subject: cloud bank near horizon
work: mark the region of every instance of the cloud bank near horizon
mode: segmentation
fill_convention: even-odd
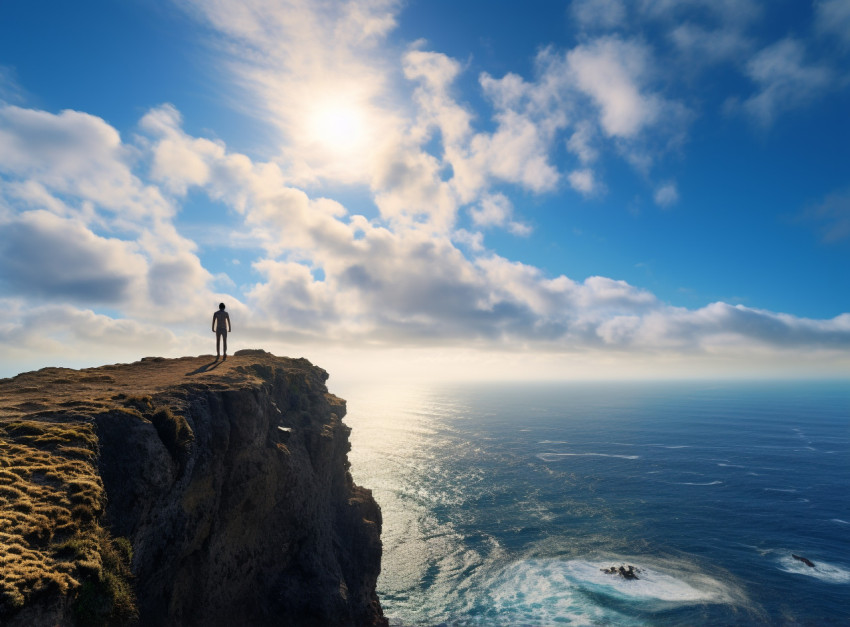
[[[700,354],[746,349],[833,352],[844,355],[850,346],[850,313],[828,320],[812,320],[719,302],[695,310],[669,306],[647,291],[614,279],[594,275],[578,283],[566,276],[547,277],[540,269],[501,257],[486,248],[468,245],[467,235],[428,223],[369,220],[326,198],[313,198],[288,182],[281,168],[273,162],[256,162],[218,142],[185,134],[178,111],[167,105],[148,112],[138,125],[143,134],[127,145],[104,120],[76,112],[49,113],[8,106],[0,108],[0,164],[5,174],[0,252],[0,275],[8,291],[3,303],[7,315],[0,336],[4,346],[49,351],[60,335],[80,344],[101,342],[145,346],[175,343],[174,332],[156,338],[163,325],[183,334],[218,299],[226,299],[250,335],[306,343],[351,343],[355,345],[463,346],[484,349],[556,352],[591,351]],[[202,266],[191,241],[179,235],[173,220],[189,189],[200,190],[233,211],[245,236],[264,252],[254,265],[262,280],[246,288],[240,302],[216,289],[216,278]],[[119,317],[94,314],[91,307],[120,312]]]
[[[198,347],[208,312],[220,300],[225,300],[246,337],[312,346],[409,347],[606,355],[625,360],[656,356],[752,356],[766,363],[787,352],[846,368],[850,351],[850,313],[819,320],[721,302],[690,309],[667,304],[645,289],[614,278],[591,276],[577,281],[501,255],[487,245],[488,234],[497,229],[522,238],[533,229],[502,190],[507,186],[535,196],[567,185],[586,197],[605,193],[605,174],[596,167],[600,153],[614,153],[654,184],[656,205],[666,209],[681,202],[676,181],[655,178],[652,165],[658,156],[683,144],[695,112],[692,105],[666,93],[655,50],[626,28],[631,12],[669,27],[670,44],[707,67],[744,53],[750,60],[740,68],[755,90],[727,103],[731,114],[750,116],[767,126],[786,111],[829,89],[838,72],[810,58],[802,42],[791,38],[758,48],[746,30],[760,10],[755,3],[704,3],[710,26],[676,25],[671,18],[683,3],[623,3],[573,2],[572,15],[586,28],[587,38],[569,51],[546,47],[536,56],[534,76],[480,74],[477,84],[492,113],[486,125],[458,98],[455,86],[464,64],[419,42],[386,54],[399,6],[388,0],[344,3],[337,12],[322,4],[250,2],[185,2],[185,6],[224,37],[222,54],[240,86],[256,96],[257,112],[281,135],[280,154],[265,161],[232,151],[223,141],[186,133],[180,111],[168,103],[149,110],[126,136],[99,117],[71,109],[55,113],[0,103],[0,283],[3,287],[0,344],[14,356],[114,349],[169,353]],[[198,193],[227,209],[230,225],[212,235],[222,247],[238,244],[255,249],[255,283],[239,286],[204,267],[197,243],[179,223],[182,209]],[[379,214],[368,218],[315,190],[326,183],[367,187]],[[574,169],[560,170],[550,157],[555,145],[564,145],[574,159]],[[820,17],[839,10],[833,1],[817,4]],[[468,215],[473,228],[459,228],[460,215]],[[831,23],[819,18],[814,27],[828,32]]]

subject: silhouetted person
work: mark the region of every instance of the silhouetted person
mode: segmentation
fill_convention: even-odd
[[[226,359],[227,347],[227,334],[231,329],[229,314],[225,310],[225,304],[220,302],[219,309],[213,314],[212,325],[212,331],[216,333],[216,352],[217,359],[220,355],[220,344],[223,339],[224,360]]]

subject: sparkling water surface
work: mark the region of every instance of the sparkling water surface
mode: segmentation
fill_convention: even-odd
[[[574,383],[449,386],[417,389],[363,388],[335,391],[349,400],[347,422],[352,428],[352,473],[358,483],[372,489],[383,510],[383,569],[378,584],[382,606],[392,625],[809,625],[850,624],[850,386],[846,383],[703,384]],[[629,563],[640,569],[638,581],[602,573],[603,568]],[[814,569],[791,557],[793,553],[812,560]]]

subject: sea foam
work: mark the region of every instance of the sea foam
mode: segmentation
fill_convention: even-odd
[[[684,573],[667,573],[638,563],[634,564],[639,570],[639,579],[628,580],[616,575],[606,573],[601,570],[616,564],[612,562],[573,560],[565,563],[565,567],[576,583],[585,586],[591,586],[595,592],[612,594],[616,596],[638,601],[659,601],[678,604],[721,602],[725,600],[720,583],[704,576],[698,576],[699,581],[686,582]]]
[[[676,606],[732,602],[735,597],[724,584],[707,576],[688,569],[668,571],[656,565],[647,565],[639,560],[625,560],[639,569],[639,579],[628,580],[619,576],[601,572],[603,568],[624,563],[622,556],[608,561],[540,559],[518,561],[509,565],[491,582],[489,595],[494,607],[498,608],[501,619],[524,625],[548,625],[566,622],[573,624],[640,624],[641,622],[622,614],[625,602],[648,612]],[[609,597],[612,605],[599,602],[601,597]]]
[[[803,575],[815,578],[827,583],[838,584],[845,584],[850,583],[850,568],[818,560],[811,560],[815,563],[815,567],[810,567],[801,561],[794,558],[789,551],[778,559],[779,569],[783,571],[797,575]]]

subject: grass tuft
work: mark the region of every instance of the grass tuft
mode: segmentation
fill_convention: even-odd
[[[132,619],[136,614],[129,568],[131,554],[128,541],[113,539],[99,524],[105,505],[105,492],[95,464],[98,452],[97,436],[91,423],[55,423],[44,420],[14,420],[0,423],[0,625],[27,604],[44,595],[69,593],[74,599],[75,614],[80,607],[77,619],[80,624],[110,624]],[[86,603],[84,589],[93,592],[96,603]]]
[[[98,528],[93,537],[93,546],[88,540],[79,543],[72,541],[68,548],[75,553],[78,559],[86,559],[86,576],[76,593],[72,606],[75,618],[80,625],[103,625],[132,621],[138,617],[135,595],[132,588],[130,565],[132,558],[132,551],[129,541],[125,538],[112,538],[103,528]]]

